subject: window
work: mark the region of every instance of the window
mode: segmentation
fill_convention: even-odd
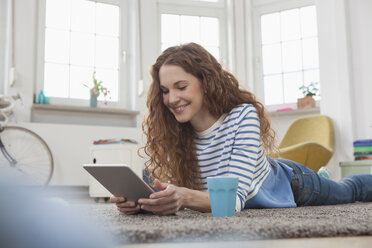
[[[206,48],[213,55],[217,58],[220,58],[219,29],[219,19],[212,17],[194,16],[184,15],[162,14],[161,19],[162,26],[161,39],[161,45],[162,51],[171,46],[190,42],[194,42],[199,44]]]
[[[208,0],[210,1],[175,1],[176,4],[166,4],[164,0],[159,2],[163,2],[160,6],[161,35],[160,46],[162,51],[171,46],[192,42],[198,43],[204,47],[214,56],[221,61],[226,57],[225,46],[225,30],[224,1],[213,0],[215,1]]]
[[[98,2],[86,0],[45,0],[45,14],[44,25],[41,31],[42,37],[44,41],[44,46],[39,50],[43,51],[41,66],[39,72],[39,81],[43,82],[38,87],[39,90],[44,89],[46,95],[51,98],[51,103],[57,103],[81,105],[85,101],[86,103],[90,96],[89,91],[83,84],[93,87],[92,78],[94,72],[98,81],[102,81],[104,86],[110,91],[110,99],[107,99],[113,104],[120,102],[120,82],[127,81],[122,79],[124,69],[120,62],[120,55],[125,46],[122,38],[121,23],[122,8],[119,2],[113,1]],[[103,100],[103,95],[101,94],[98,100]]]
[[[307,85],[314,82],[319,86],[319,70],[318,47],[316,12],[315,6],[306,6],[267,13],[259,14],[260,45],[261,57],[260,62],[259,83],[263,84],[263,92],[260,94],[264,96],[264,101],[266,105],[274,105],[294,103],[302,96],[302,92],[298,89],[303,85]],[[319,100],[318,95],[315,99]]]

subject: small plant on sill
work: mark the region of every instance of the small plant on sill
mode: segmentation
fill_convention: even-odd
[[[301,86],[299,88],[302,92],[304,96],[303,98],[299,98],[297,101],[297,107],[298,109],[311,108],[315,108],[316,106],[315,100],[314,100],[313,96],[316,96],[318,91],[318,82],[310,82],[309,84]]]
[[[298,88],[302,91],[302,92],[304,96],[304,97],[309,96],[311,97],[316,96],[318,91],[319,91],[318,86],[318,82],[312,82],[307,85],[304,85]]]
[[[90,96],[91,98],[93,97],[98,98],[102,92],[103,96],[104,94],[104,104],[107,105],[106,97],[109,97],[111,100],[110,92],[107,88],[102,85],[102,81],[98,81],[95,76],[96,72],[93,72],[93,87],[91,88],[86,84],[82,84],[86,87],[89,88],[90,92]]]

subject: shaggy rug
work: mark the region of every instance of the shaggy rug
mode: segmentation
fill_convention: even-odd
[[[201,213],[190,210],[184,210],[172,216],[157,216],[149,214],[142,214],[126,216],[119,213],[114,204],[98,204],[94,205],[84,212],[99,219],[100,225],[110,232],[123,243],[181,242],[204,241],[220,241],[294,238],[325,237],[350,236],[372,235],[372,202],[329,206],[319,206],[277,209],[249,209],[238,213],[233,217],[215,218],[209,213]]]

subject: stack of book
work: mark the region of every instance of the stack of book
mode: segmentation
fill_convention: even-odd
[[[112,144],[121,144],[128,143],[137,144],[137,142],[135,140],[124,138],[120,139],[103,139],[97,140],[92,143],[95,145]]]
[[[370,140],[357,140],[353,143],[354,149],[354,154],[355,160],[372,160],[372,139],[368,139]]]

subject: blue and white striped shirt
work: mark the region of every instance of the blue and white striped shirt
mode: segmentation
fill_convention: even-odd
[[[245,207],[250,207],[247,203],[258,194],[261,187],[269,176],[271,181],[280,178],[276,178],[278,170],[275,167],[275,173],[272,172],[272,166],[269,162],[263,150],[263,144],[260,138],[260,122],[255,107],[250,104],[243,104],[237,106],[227,114],[222,115],[216,123],[206,130],[201,132],[197,132],[195,140],[196,150],[197,157],[200,169],[200,181],[202,190],[207,190],[207,177],[220,176],[234,176],[239,178],[239,182],[236,201],[236,211],[239,211]],[[278,202],[274,199],[278,196],[271,196],[271,189],[267,189],[264,193],[264,197],[260,194],[258,203],[254,202],[251,207],[291,207],[295,206],[290,186],[290,178],[291,168],[280,168],[281,178],[289,179],[285,181],[283,190],[284,198],[284,203],[280,196]]]

